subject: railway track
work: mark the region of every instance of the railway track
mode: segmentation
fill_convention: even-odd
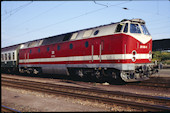
[[[26,80],[17,79],[5,77],[2,77],[1,81],[2,85],[13,87],[14,87],[42,92],[50,94],[58,95],[62,95],[69,96],[76,98],[80,98],[93,100],[111,105],[115,104],[119,106],[128,107],[132,108],[133,109],[139,109],[142,111],[170,111],[170,98],[160,97],[150,96],[146,95],[142,95],[129,93],[114,91],[109,91],[92,88],[87,88],[68,86],[55,84],[38,82]],[[148,103],[153,103],[151,104],[146,104]]]
[[[158,83],[154,82],[142,82],[140,83],[129,83],[126,85],[134,85],[148,87],[154,88],[165,89],[163,90],[167,89],[170,89],[170,83],[166,83],[156,82]]]
[[[18,111],[9,107],[2,105],[1,106],[1,112],[16,112],[20,113],[20,111]]]

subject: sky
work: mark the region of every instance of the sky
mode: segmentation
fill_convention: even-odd
[[[127,0],[119,1],[1,1],[1,48],[25,42],[57,35],[70,32],[92,27],[108,24],[116,22],[120,22],[121,20],[126,19],[141,18],[146,22],[146,26],[149,31],[151,35],[153,40],[164,39],[170,38],[170,0],[143,1]]]

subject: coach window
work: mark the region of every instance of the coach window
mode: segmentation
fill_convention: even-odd
[[[8,53],[8,59],[11,60],[11,53]]]
[[[123,25],[125,24],[118,24],[115,32],[121,32],[123,28]]]
[[[15,60],[15,53],[13,51],[13,60]]]
[[[38,52],[40,53],[40,48],[38,48]]]
[[[127,22],[124,28],[124,31],[122,32],[127,33],[128,31],[128,24]]]
[[[73,44],[70,44],[70,49],[74,48],[73,47]]]
[[[5,60],[7,60],[7,54],[5,52]]]
[[[1,55],[1,59],[3,62],[4,58],[4,55],[2,53]]]
[[[88,45],[88,41],[85,42],[85,47],[87,48],[89,44]]]
[[[49,46],[48,48],[47,46],[47,53],[50,49]]]

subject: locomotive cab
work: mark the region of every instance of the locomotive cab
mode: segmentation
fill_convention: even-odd
[[[145,22],[143,20],[139,19],[133,19],[131,20],[125,20],[124,22],[124,20],[119,23],[116,28],[115,33],[127,33],[129,34],[138,36],[138,35],[140,36],[145,35],[145,37],[147,37],[151,38],[150,34],[145,25]]]
[[[134,38],[140,41],[140,43],[144,44],[148,43],[148,41],[152,39],[152,38],[145,25],[145,22],[142,20],[138,19],[138,22],[135,18],[136,21],[132,20],[130,23],[129,28],[129,35],[133,36]]]

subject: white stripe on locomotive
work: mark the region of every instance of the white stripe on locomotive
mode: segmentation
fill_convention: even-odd
[[[92,60],[92,59],[91,55],[87,56],[79,56],[63,57],[47,58],[43,58],[31,59],[27,59],[19,60],[19,63],[23,63],[26,62],[24,63],[28,62],[26,63],[37,62],[55,62],[59,61],[57,62],[64,61],[83,61]],[[131,54],[109,54],[107,55],[101,55],[101,60],[123,60],[132,59],[133,55]],[[136,54],[136,59],[149,59],[149,54]],[[93,58],[93,60],[100,60],[100,59],[99,55],[94,55]]]

